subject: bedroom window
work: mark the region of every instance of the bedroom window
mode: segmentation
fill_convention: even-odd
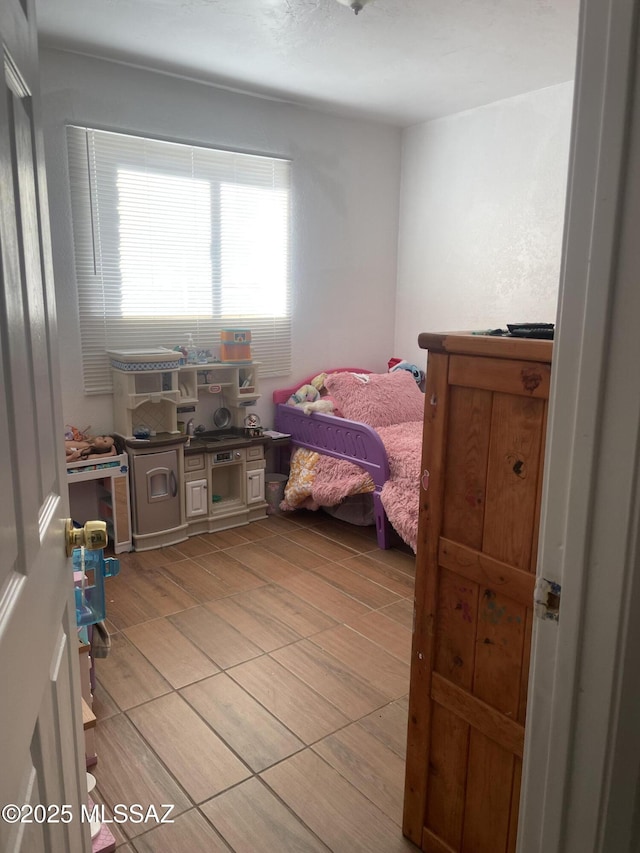
[[[263,376],[287,375],[290,371],[291,349],[289,259],[290,161],[213,149],[69,125],[67,129],[75,254],[85,394],[111,392],[111,376],[106,350],[184,344],[190,332],[199,348],[216,349],[222,328],[244,327],[252,330],[252,352]]]

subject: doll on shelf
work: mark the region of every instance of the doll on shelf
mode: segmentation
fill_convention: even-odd
[[[66,460],[67,463],[81,460],[81,461],[98,457],[117,455],[114,437],[107,435],[100,435],[86,440],[76,441],[65,440]]]

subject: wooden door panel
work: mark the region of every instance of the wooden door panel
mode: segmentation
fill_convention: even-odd
[[[478,610],[478,585],[442,568],[439,574],[438,597],[436,613],[436,643],[434,669],[438,673],[463,689],[470,691],[473,685],[477,614]]]
[[[432,704],[429,700],[434,650],[433,635],[435,609],[438,591],[438,579],[435,573],[424,571],[427,565],[437,564],[444,488],[443,452],[448,412],[447,394],[448,356],[435,352],[429,359],[429,369],[425,390],[425,406],[421,468],[424,473],[421,479],[420,510],[416,564],[415,611],[423,617],[414,621],[411,666],[412,694],[409,701],[405,794],[403,814],[403,832],[418,845],[422,844],[423,835],[427,780],[426,768],[429,745]]]
[[[526,611],[526,621],[522,657],[522,663],[520,681],[520,695],[517,719],[523,726],[525,722],[529,674],[533,623],[533,608],[529,607]]]
[[[456,850],[446,843],[438,836],[433,833],[426,827],[423,830],[421,840],[421,849],[427,853],[456,853]]]
[[[450,359],[449,385],[483,389],[515,396],[519,395],[529,398],[547,399],[549,395],[551,371],[549,364],[508,359],[452,355]]]
[[[467,759],[469,744],[470,726],[458,716],[434,701],[432,709],[431,734],[432,747],[429,760],[425,825],[431,835],[436,837],[456,851],[461,844],[467,771]]]
[[[442,533],[446,538],[478,550],[482,548],[485,502],[487,463],[490,433],[492,395],[489,391],[452,386],[449,397],[449,440],[446,459]]]
[[[479,732],[472,729],[470,736],[467,782],[462,847],[462,853],[505,853],[508,840],[514,768],[514,759],[512,754]]]
[[[522,658],[526,620],[526,608],[489,588],[483,588],[480,595],[477,627],[473,694],[512,719],[517,719],[520,697]]]
[[[533,539],[533,525],[537,494],[544,408],[544,401],[496,392],[493,399],[483,542],[481,551],[518,568],[529,569]]]
[[[482,553],[445,539],[441,537],[439,552],[439,565],[452,571],[469,581],[494,588],[510,598],[527,606],[532,602],[535,580],[529,572],[515,568]]]
[[[507,853],[516,853],[517,834],[522,773],[522,761],[518,758],[514,758],[514,773],[511,803],[511,810],[508,841],[507,844]]]
[[[518,722],[511,719],[480,699],[453,684],[434,672],[432,676],[432,685],[430,697],[433,701],[442,705],[488,737],[516,755],[522,758],[524,746],[524,728]]]

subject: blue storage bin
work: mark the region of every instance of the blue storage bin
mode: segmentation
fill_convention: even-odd
[[[83,548],[73,549],[73,564],[75,591],[76,615],[78,629],[104,620],[106,613],[104,579],[118,575],[120,568],[119,560],[115,558],[105,558],[102,549],[91,551],[84,550],[84,566],[85,582],[82,584],[83,558]]]

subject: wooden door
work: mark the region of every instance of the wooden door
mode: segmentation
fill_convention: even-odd
[[[550,364],[517,359],[429,351],[423,458],[423,482],[416,582],[416,625],[413,648],[404,832],[428,853],[511,853],[515,852],[531,634]]]
[[[10,807],[0,820],[0,849],[4,851],[74,853],[89,849],[89,826],[80,821],[80,800],[86,788],[82,739],[77,643],[70,562],[65,556],[63,519],[68,514],[57,369],[55,313],[42,142],[37,116],[37,45],[33,0],[4,0],[0,5],[0,36],[3,48],[3,94],[0,100],[0,372],[2,379],[0,410],[0,657],[2,769],[0,773],[0,805],[23,807],[19,815],[32,822],[16,822],[16,811]],[[39,804],[48,811],[28,809]]]

